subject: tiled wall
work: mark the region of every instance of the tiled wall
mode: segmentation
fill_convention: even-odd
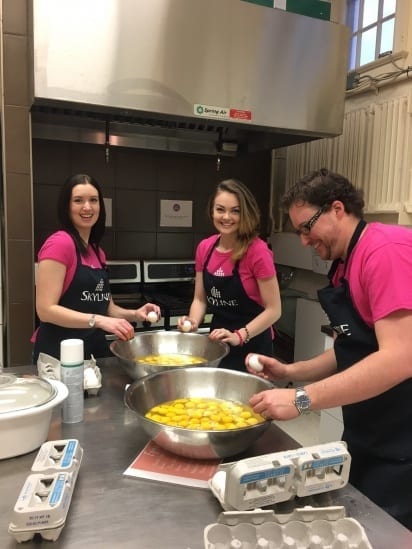
[[[31,359],[31,344],[29,340],[33,328],[34,316],[33,287],[33,261],[31,153],[30,112],[31,99],[30,80],[31,66],[29,62],[30,27],[29,20],[30,2],[26,0],[2,0],[2,81],[4,85],[4,104],[2,104],[2,180],[2,219],[4,223],[2,265],[4,274],[3,283],[4,316],[5,324],[3,345],[5,354],[4,365],[9,366],[29,363]]]
[[[216,174],[216,158],[161,152],[143,152],[132,149],[113,148],[107,165],[102,146],[52,141],[31,140],[30,112],[31,98],[30,12],[31,0],[2,0],[2,27],[4,102],[1,106],[3,134],[3,146],[4,272],[5,367],[29,364],[32,348],[30,340],[34,325],[34,281],[33,260],[43,239],[57,228],[56,210],[59,185],[72,173],[87,172],[95,176],[103,186],[105,196],[113,199],[113,228],[107,230],[103,244],[110,258],[192,258],[197,241],[212,230],[204,212],[207,199],[220,179],[231,177],[242,179],[254,191],[262,210],[262,232],[266,237],[270,178],[270,151],[238,158],[223,158],[221,172]],[[193,200],[193,228],[175,230],[159,227],[159,201],[163,198]]]
[[[70,174],[82,172],[93,175],[102,186],[104,196],[112,199],[113,209],[113,226],[106,229],[103,246],[109,258],[114,259],[138,258],[181,259],[193,258],[197,242],[214,231],[206,213],[207,201],[220,180],[231,177],[239,178],[254,192],[262,212],[262,235],[266,237],[269,200],[271,151],[252,154],[235,158],[222,157],[220,172],[216,172],[216,157],[112,147],[106,164],[104,146],[35,139],[33,145],[34,226],[35,254],[45,238],[57,228],[57,198],[60,185]],[[160,203],[161,199],[193,200],[193,227],[172,228],[160,226]]]

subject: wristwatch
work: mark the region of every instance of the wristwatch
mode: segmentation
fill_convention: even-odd
[[[297,387],[296,391],[294,403],[300,415],[302,414],[306,414],[310,412],[311,404],[311,400],[309,396],[304,387]]]
[[[92,314],[89,320],[88,324],[90,328],[93,328],[95,325],[95,314]]]

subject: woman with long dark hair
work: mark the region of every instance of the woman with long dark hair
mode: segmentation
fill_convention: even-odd
[[[58,359],[60,355],[60,342],[65,339],[79,338],[84,340],[85,358],[111,356],[104,333],[114,334],[121,340],[131,339],[134,335],[134,328],[131,322],[147,320],[147,314],[152,310],[160,317],[159,306],[148,303],[136,310],[123,308],[115,304],[111,295],[105,254],[100,245],[104,233],[106,214],[101,188],[95,179],[85,174],[76,174],[67,179],[60,192],[58,203],[58,216],[61,229],[47,238],[38,255],[38,267],[36,287],[36,310],[41,323],[33,336],[34,348],[33,359],[36,364],[40,351]]]

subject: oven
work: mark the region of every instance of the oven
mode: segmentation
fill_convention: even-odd
[[[138,331],[157,330],[162,329],[169,330],[176,329],[179,316],[188,314],[194,293],[195,265],[194,260],[159,260],[125,260],[107,261],[112,296],[116,304],[126,308],[137,308],[148,302],[154,303],[160,306],[162,317],[159,322],[151,324],[145,321],[142,326],[138,324],[134,330]],[[199,332],[203,333],[208,332],[212,315],[206,314],[203,324],[199,328]]]
[[[193,299],[194,292],[195,270],[195,262],[192,260],[142,260],[142,283],[143,293],[146,300],[156,303],[160,306],[164,320],[164,328],[167,330],[176,329],[178,318],[189,313],[190,306]],[[212,315],[206,314],[203,322],[198,331],[203,333],[209,331]]]
[[[108,260],[107,265],[109,276],[110,286],[112,297],[115,303],[120,306],[129,309],[137,309],[147,302],[143,293],[142,283],[141,260]],[[135,332],[160,329],[164,328],[164,318],[153,324],[147,322],[135,324]],[[108,335],[106,339],[112,339],[112,336]]]

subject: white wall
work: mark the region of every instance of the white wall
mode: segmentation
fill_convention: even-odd
[[[331,150],[333,139],[325,139],[306,144],[298,145],[273,151],[272,160],[271,210],[273,231],[293,231],[289,224],[283,225],[282,214],[279,199],[293,177],[302,177],[308,170],[328,166],[327,159],[320,154],[320,143],[329,142]],[[374,104],[396,102],[398,98],[407,97],[405,121],[408,125],[406,132],[402,136],[405,141],[403,145],[407,151],[412,151],[412,71],[410,79],[396,80],[381,86],[359,92],[347,92],[345,107],[346,114],[363,109],[372,111]],[[394,57],[388,57],[366,66],[360,71],[362,75],[366,74],[376,76],[396,70],[396,66],[404,68],[412,65],[412,2],[408,0],[397,0],[397,15],[395,33]],[[368,221],[381,221],[385,223],[399,223],[412,226],[412,214],[402,211],[407,203],[412,203],[412,156],[411,152],[400,156],[394,169],[398,173],[402,173],[401,184],[401,195],[396,205],[397,211],[390,211],[390,206],[385,206],[387,211],[371,211],[365,216]],[[298,268],[290,288],[306,292],[310,298],[316,299],[316,290],[327,285],[327,278],[307,270]],[[337,22],[345,23],[346,0],[332,0],[331,20]],[[291,174],[291,156],[299,149],[304,151],[301,157],[300,174]],[[342,166],[345,176],[353,170],[353,163]],[[359,180],[353,182],[360,187],[365,183],[359,175]],[[394,152],[401,146],[399,142],[392,143]],[[309,152],[310,148],[314,165],[309,165]],[[344,135],[343,138],[349,142],[353,141],[353,137]],[[375,182],[372,177],[368,184],[372,188]],[[359,165],[360,174],[365,165]],[[393,182],[389,178],[388,187]]]
[[[274,230],[289,230],[282,225],[277,197],[291,184],[310,170],[325,167],[344,174],[359,188],[363,189],[365,197],[367,220],[412,226],[412,133],[412,71],[410,80],[406,75],[380,80],[366,87],[362,86],[346,92],[345,117],[342,136],[327,138],[275,151],[272,175],[272,214]],[[412,3],[408,0],[397,0],[394,54],[369,64],[359,70],[360,75],[378,78],[408,67],[412,64]],[[346,1],[336,0],[331,4],[334,20],[344,21]]]

